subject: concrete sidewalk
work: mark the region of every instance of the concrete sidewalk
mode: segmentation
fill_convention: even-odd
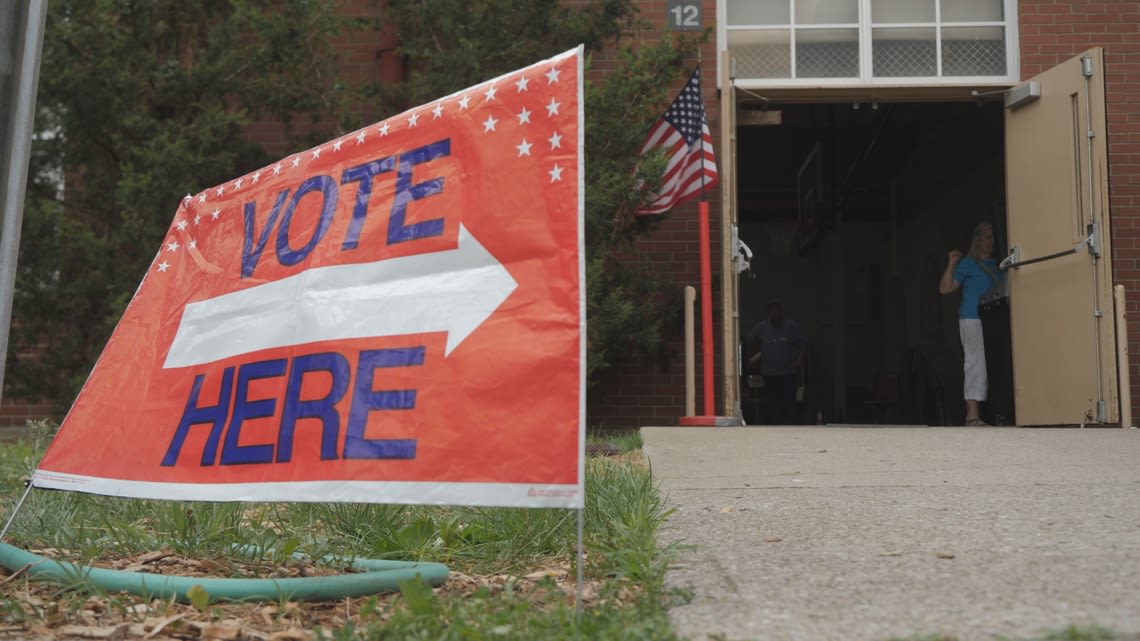
[[[662,530],[662,540],[689,544],[667,576],[669,586],[692,588],[693,600],[669,613],[680,634],[692,640],[873,641],[941,634],[963,641],[1030,638],[1071,625],[1094,625],[1112,629],[1129,639],[1140,639],[1140,430],[929,427],[645,427],[644,450],[661,489],[676,510]]]

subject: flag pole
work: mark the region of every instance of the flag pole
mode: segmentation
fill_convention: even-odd
[[[700,261],[702,332],[703,382],[704,396],[704,416],[711,416],[715,415],[714,408],[713,343],[712,324],[710,245],[710,222],[709,205],[702,192],[702,198],[698,204],[699,215]]]
[[[707,200],[707,175],[705,171],[704,153],[700,154],[701,194],[698,204],[698,215],[700,254],[701,312],[703,388],[703,415],[682,417],[678,423],[683,426],[738,426],[744,423],[739,417],[717,416],[715,410],[714,344],[713,339],[711,259],[711,244],[710,233],[711,225],[709,204]],[[698,94],[703,105],[703,83],[698,85]],[[701,61],[701,53],[699,48],[697,54],[699,72]]]
[[[701,282],[703,383],[704,397],[704,416],[715,416],[715,381],[713,369],[713,357],[712,310],[710,216],[707,198],[707,177],[705,173],[705,160],[703,152],[700,156],[701,168],[701,196],[698,206],[698,217],[700,245],[700,274]],[[703,81],[697,88],[703,106]],[[697,49],[698,69],[702,62],[701,49]]]
[[[666,153],[668,160],[663,177],[663,184],[655,199],[637,209],[638,214],[659,214],[700,194],[698,209],[701,306],[703,388],[703,415],[680,417],[680,424],[690,426],[744,425],[740,416],[715,416],[714,349],[712,307],[711,244],[711,225],[707,191],[718,182],[716,164],[702,93],[700,49],[697,53],[698,63],[690,79],[651,130],[641,150],[642,156],[658,148]],[[694,176],[692,170],[698,170],[699,176]]]

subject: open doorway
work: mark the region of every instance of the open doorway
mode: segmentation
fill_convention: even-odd
[[[987,219],[995,225],[995,256],[1002,257],[1006,251],[1003,110],[1001,102],[850,102],[765,104],[763,108],[780,116],[741,122],[736,130],[739,238],[754,251],[750,269],[739,282],[740,336],[766,317],[767,302],[780,298],[786,317],[798,321],[809,341],[799,388],[799,422],[960,425],[963,417],[961,352],[957,324],[958,296],[940,296],[937,286],[949,249],[966,250],[974,224]],[[991,400],[982,411],[992,421],[1003,422],[1012,410],[1012,388],[1008,350],[990,354]],[[747,423],[764,423],[764,393],[746,352],[742,361],[741,406]]]

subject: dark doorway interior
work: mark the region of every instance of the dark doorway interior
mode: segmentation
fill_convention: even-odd
[[[961,351],[957,331],[957,295],[941,296],[936,289],[950,248],[966,249],[977,221],[990,220],[997,226],[998,254],[1004,253],[1004,192],[1003,112],[1000,102],[893,103],[767,104],[768,109],[780,111],[779,125],[741,126],[738,130],[739,237],[754,251],[751,272],[740,276],[741,336],[764,317],[767,300],[781,298],[788,316],[800,322],[810,342],[801,384],[800,422],[960,425],[963,417]],[[748,422],[763,422],[763,392],[744,355],[743,409]]]

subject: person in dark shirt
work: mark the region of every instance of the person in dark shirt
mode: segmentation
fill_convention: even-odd
[[[768,302],[769,318],[755,325],[747,335],[746,342],[757,351],[748,362],[754,366],[758,361],[764,385],[764,392],[767,403],[769,423],[779,425],[798,424],[797,399],[798,375],[803,362],[806,339],[798,323],[794,320],[784,318],[783,303],[776,298]]]

